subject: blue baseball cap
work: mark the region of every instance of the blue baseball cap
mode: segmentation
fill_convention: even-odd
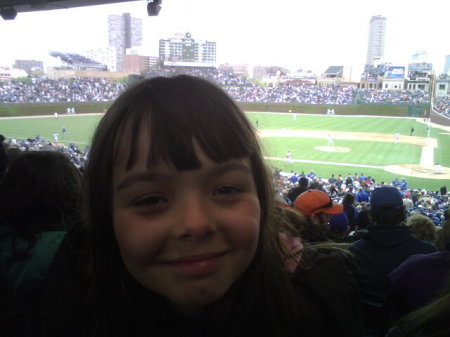
[[[347,231],[349,226],[349,222],[347,214],[343,212],[338,214],[333,214],[329,222],[329,227],[331,231],[336,232],[342,232]]]
[[[387,186],[385,187],[376,188],[371,194],[370,202],[370,206],[371,210],[378,212],[389,212],[403,208],[403,200],[399,190],[396,188]]]

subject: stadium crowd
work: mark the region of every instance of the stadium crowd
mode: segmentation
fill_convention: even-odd
[[[392,91],[360,89],[354,87],[336,86],[328,86],[322,87],[317,85],[296,83],[282,84],[275,86],[262,86],[249,81],[246,77],[234,74],[231,70],[210,68],[201,69],[195,68],[191,69],[171,68],[152,69],[145,77],[149,78],[159,76],[171,76],[183,73],[206,78],[215,81],[239,102],[318,104],[375,104],[400,104],[404,103],[421,104],[426,104],[430,102],[429,93],[421,90],[413,91]],[[31,103],[54,102],[90,102],[113,101],[127,86],[123,83],[101,79],[89,79],[83,78],[61,79],[56,80],[43,77],[22,81],[12,80],[0,81],[0,103]],[[434,107],[437,112],[448,115],[450,110],[450,97],[441,97],[435,101]]]
[[[444,186],[438,191],[433,191],[424,189],[418,186],[410,187],[404,177],[396,177],[391,182],[377,181],[374,177],[366,176],[362,173],[348,173],[347,175],[335,174],[328,178],[323,178],[312,170],[308,173],[303,172],[282,172],[280,169],[274,168],[274,182],[280,199],[291,205],[295,202],[296,193],[293,198],[289,193],[303,180],[304,186],[303,191],[309,189],[314,189],[322,191],[331,196],[336,203],[343,203],[345,195],[350,194],[354,195],[355,199],[353,204],[358,213],[370,207],[370,195],[373,190],[380,187],[391,186],[399,189],[404,200],[406,211],[411,215],[417,213],[423,214],[430,218],[436,226],[440,226],[445,220],[445,212],[449,206],[446,186]]]
[[[440,97],[435,99],[433,106],[433,109],[438,112],[448,117],[450,117],[450,96],[446,96],[444,97]]]
[[[105,79],[83,78],[60,79],[56,80],[43,77],[34,77],[24,82],[10,80],[4,81],[0,81],[0,103],[42,103],[65,102],[102,102],[113,101],[127,85],[122,83],[112,82]]]

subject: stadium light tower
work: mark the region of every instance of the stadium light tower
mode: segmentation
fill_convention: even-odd
[[[147,5],[147,11],[149,16],[158,16],[159,13],[161,9],[161,6],[162,0],[150,0]]]

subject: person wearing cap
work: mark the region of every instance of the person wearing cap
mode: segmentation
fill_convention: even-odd
[[[402,225],[406,218],[406,212],[401,195],[398,189],[394,187],[381,187],[374,190],[371,195],[369,215],[371,220],[367,233],[362,239],[355,242],[349,246],[349,250],[356,256],[360,269],[358,280],[363,306],[363,313],[366,323],[366,328],[376,336],[384,336],[387,330],[388,322],[386,314],[383,307],[385,300],[389,274],[411,255],[434,253],[437,249],[435,245],[416,238],[409,227]]]
[[[330,220],[329,225],[328,237],[334,242],[342,243],[346,242],[346,236],[348,233],[350,228],[349,225],[349,220],[347,214],[344,212],[332,215]]]
[[[315,242],[330,241],[327,235],[327,231],[329,230],[329,222],[333,214],[338,214],[343,212],[343,206],[340,204],[335,204],[329,195],[324,192],[317,190],[307,190],[301,194],[295,199],[294,206],[299,212],[305,215],[307,222],[301,233],[302,239],[310,243]]]
[[[405,191],[407,189],[408,185],[407,180],[406,182],[405,178],[402,178],[400,183],[399,184],[399,188],[403,191]]]

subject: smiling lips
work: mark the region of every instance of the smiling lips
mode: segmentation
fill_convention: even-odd
[[[205,276],[211,273],[216,270],[225,253],[216,253],[214,254],[207,254],[199,255],[183,258],[170,262],[169,265],[173,266],[178,272],[184,276],[189,277],[200,277]]]

